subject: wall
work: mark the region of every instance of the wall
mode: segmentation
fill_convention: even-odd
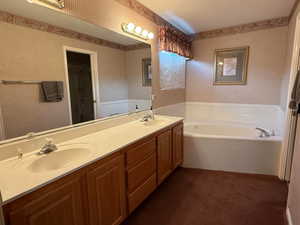
[[[152,88],[150,87],[144,87],[143,84],[142,74],[143,72],[142,60],[146,58],[151,58],[151,49],[149,48],[143,48],[145,49],[140,49],[136,50],[126,51],[126,74],[128,82],[128,98],[131,99],[142,99],[149,100],[151,97]]]
[[[289,188],[288,207],[290,211],[292,221],[294,225],[300,224],[300,122],[299,124],[300,118],[298,118],[298,125],[296,133],[296,139],[295,146],[294,150],[295,150],[293,158],[293,165],[291,178]],[[299,4],[290,23],[289,28],[289,41],[287,62],[286,67],[283,86],[282,87],[282,107],[286,108],[286,102],[288,90],[290,76],[290,72],[292,60],[293,45],[294,39],[295,29],[297,16],[300,11],[300,4]]]
[[[65,70],[63,50],[63,45],[94,51],[98,52],[99,84],[101,101],[113,101],[117,100],[128,99],[128,87],[125,72],[125,52],[120,50],[101,46],[48,33],[0,22],[0,28],[1,38],[0,47],[1,51],[0,58],[0,69],[1,79],[32,80],[61,80],[65,81]],[[11,85],[0,87],[0,101],[2,108],[7,138],[19,136],[32,131],[36,132],[64,126],[69,124],[68,104],[66,96],[62,102],[56,103],[42,103],[39,89],[39,85]]]
[[[287,27],[268,29],[233,35],[214,38],[197,40],[193,42],[194,60],[188,62],[187,71],[186,101],[191,101],[230,103],[261,104],[280,104],[280,89],[285,60],[287,37]],[[247,85],[243,86],[213,86],[214,60],[214,50],[225,48],[238,47],[241,46],[250,46],[248,73],[248,78]]]

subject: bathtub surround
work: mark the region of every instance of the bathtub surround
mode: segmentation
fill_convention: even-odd
[[[185,102],[187,103],[182,103],[163,107],[156,109],[156,113],[163,115],[178,116],[185,118],[185,122],[189,123],[194,122],[205,122],[224,123],[228,124],[233,123],[242,125],[255,126],[260,127],[267,128],[271,130],[274,129],[277,136],[283,136],[283,131],[282,129],[283,125],[284,113],[278,105],[266,105],[244,104],[213,103],[199,102]]]
[[[280,90],[283,71],[284,67],[286,51],[287,37],[287,27],[280,27],[278,28],[262,30],[228,36],[205,39],[201,39],[193,41],[193,49],[194,59],[187,62],[187,74],[186,101],[215,102],[223,103],[258,104],[280,105]],[[243,86],[213,86],[214,60],[214,53],[215,49],[231,48],[240,46],[249,46],[249,57],[247,85]]]

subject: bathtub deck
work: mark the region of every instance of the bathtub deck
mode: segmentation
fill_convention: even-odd
[[[122,225],[226,225],[286,225],[286,219],[285,213],[287,196],[287,184],[272,176],[254,175],[238,174],[232,173],[200,170],[186,169],[180,168],[163,183]]]

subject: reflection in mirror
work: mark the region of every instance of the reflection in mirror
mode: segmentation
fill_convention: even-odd
[[[10,0],[1,0],[0,7],[0,31],[1,35],[0,52],[0,140],[5,140],[25,135],[31,132],[40,132],[93,120],[126,113],[151,109],[151,47],[144,43],[111,31],[46,8],[31,4],[26,1]]]

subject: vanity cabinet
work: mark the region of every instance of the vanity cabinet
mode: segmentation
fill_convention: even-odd
[[[143,140],[130,147],[126,152],[127,164],[127,183],[128,209],[129,213],[133,212],[155,189],[157,186],[157,163],[156,140],[155,136],[150,138],[151,139]]]
[[[169,176],[173,169],[173,165],[172,164],[173,160],[172,141],[172,130],[168,130],[163,133],[157,136],[157,144],[158,164],[158,169],[157,167],[158,173],[158,184],[162,183],[164,179],[168,176]]]
[[[90,225],[116,225],[121,223],[125,219],[126,215],[126,205],[125,182],[125,174],[124,155],[118,155],[111,158],[105,159],[95,163],[88,168],[87,175],[88,202],[89,210]]]
[[[46,186],[34,192],[12,202],[4,207],[4,212],[6,223],[6,225],[88,225],[87,220],[87,216],[85,196],[86,191],[84,175],[83,171],[79,171],[79,172],[72,174]]]
[[[173,167],[174,169],[181,165],[182,164],[184,159],[183,142],[183,124],[180,124],[173,128],[172,132],[173,138],[172,136],[173,142]]]
[[[172,172],[177,167],[183,162],[183,123],[177,123],[132,144],[108,156],[78,170],[39,189],[7,204],[3,206],[6,225],[118,225],[122,223],[126,217],[136,209]]]

